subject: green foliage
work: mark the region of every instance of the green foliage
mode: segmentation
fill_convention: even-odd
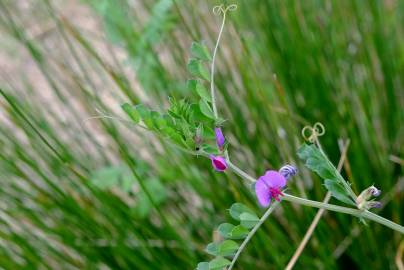
[[[245,238],[253,227],[258,223],[259,219],[252,210],[243,204],[239,203],[234,203],[229,210],[231,217],[237,221],[241,222],[238,226],[228,223],[223,223],[218,226],[217,230],[219,233],[225,240],[218,242],[213,242],[207,245],[205,251],[211,255],[217,257],[209,263],[209,269],[224,269],[224,267],[230,264],[230,261],[222,257],[233,257],[236,253],[239,248],[239,244],[233,240],[240,240]],[[199,266],[200,264],[202,268],[205,264],[201,263],[197,265],[199,270]]]
[[[93,116],[95,107],[112,116],[121,103],[139,104],[145,99],[163,115],[167,96],[186,96],[201,118],[209,120],[199,109],[199,94],[185,87],[185,46],[195,40],[205,40],[210,47],[219,30],[213,25],[217,18],[210,11],[212,7],[199,1],[145,0],[81,0],[86,6],[67,1],[51,1],[58,9],[47,9],[44,1],[32,1],[32,5],[20,5],[20,1],[0,1],[1,63],[0,86],[15,102],[15,108],[0,96],[0,199],[2,207],[0,234],[0,269],[117,269],[193,269],[201,257],[206,255],[200,247],[212,240],[212,223],[218,224],[226,218],[224,210],[235,200],[253,204],[257,202],[236,175],[212,173],[210,163],[156,143],[160,139],[135,128],[130,129],[113,119],[92,120],[82,125],[84,119]],[[321,141],[331,160],[338,160],[340,153],[336,143],[338,138],[350,138],[349,159],[350,170],[345,172],[358,191],[375,184],[388,195],[381,215],[402,224],[404,216],[402,197],[395,193],[403,174],[403,167],[390,159],[404,156],[402,99],[403,79],[403,1],[286,1],[250,0],[238,2],[238,11],[229,14],[222,40],[223,47],[218,50],[215,82],[221,115],[229,120],[223,131],[234,147],[230,152],[234,163],[257,175],[295,159],[302,126],[319,121],[327,125],[327,136]],[[300,269],[395,269],[395,256],[402,238],[380,226],[361,227],[344,215],[325,215],[316,228],[314,242],[301,254],[295,268]],[[283,269],[303,237],[313,217],[313,209],[282,204],[282,216],[264,224],[238,263],[238,269]],[[95,171],[118,163],[139,170],[133,163],[149,162],[147,181],[156,176],[169,197],[140,220],[124,193],[94,187],[90,180]],[[324,198],[323,181],[315,181],[314,174],[302,173],[288,184],[288,192],[320,201]],[[210,124],[203,126],[205,150],[215,151]],[[181,243],[172,231],[169,223],[186,243]],[[30,122],[23,121],[16,108],[20,109]],[[167,218],[168,224],[163,222],[159,211]],[[134,189],[140,186],[137,178]],[[380,248],[380,243],[390,243]]]
[[[304,161],[306,166],[311,170],[317,173],[320,177],[324,179],[324,185],[331,194],[337,199],[343,202],[351,205],[356,206],[355,201],[356,197],[353,191],[350,186],[343,178],[337,170],[323,153],[313,144],[309,145],[304,143],[299,149],[297,153],[300,158]]]
[[[199,59],[207,61],[211,61],[212,59],[208,48],[203,44],[195,42],[193,42],[191,46],[191,55]]]
[[[224,240],[223,242],[217,243],[209,243],[205,250],[208,254],[215,256],[224,256],[222,257],[229,256],[233,256],[238,249],[239,247],[237,243],[235,241],[231,240]]]
[[[209,270],[221,270],[225,268],[226,266],[230,265],[231,262],[227,259],[222,257],[217,257],[210,261],[209,264]]]
[[[198,262],[197,269],[198,270],[209,270],[209,262],[200,262],[199,264]]]
[[[241,220],[241,216],[243,213],[247,213],[253,215],[255,215],[254,214],[253,210],[252,210],[243,204],[239,203],[234,203],[229,210],[229,212],[232,218],[239,221]]]
[[[254,214],[248,213],[243,213],[239,216],[241,223],[241,225],[246,228],[248,229],[252,228],[259,222],[259,218]]]
[[[201,61],[197,59],[190,59],[187,65],[187,68],[191,75],[205,80],[208,81],[210,80],[209,71],[206,69]]]
[[[217,229],[220,235],[225,238],[228,239],[244,239],[247,235],[249,231],[249,230],[241,225],[238,225],[236,226],[232,224],[228,223],[224,223],[220,225],[219,225],[218,229]]]
[[[211,102],[211,97],[207,90],[202,83],[198,80],[188,80],[187,84],[187,88],[188,90],[196,92],[199,96],[199,97],[208,102]]]
[[[127,114],[135,124],[139,123],[140,119],[140,114],[136,108],[132,106],[127,103],[124,103],[122,106],[122,108]]]

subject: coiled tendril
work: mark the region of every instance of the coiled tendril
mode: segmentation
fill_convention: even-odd
[[[319,121],[312,126],[305,126],[302,130],[302,135],[305,140],[311,143],[316,143],[319,137],[325,134],[325,127]]]
[[[226,7],[225,8],[223,4],[221,5],[220,5],[213,7],[213,12],[215,15],[219,15],[221,14],[225,15],[227,12],[228,11],[233,11],[237,9],[237,5],[236,4],[232,4]]]

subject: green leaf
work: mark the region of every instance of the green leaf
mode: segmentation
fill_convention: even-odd
[[[161,130],[165,130],[163,129],[167,128],[168,124],[166,119],[164,115],[160,115],[157,117],[153,118],[154,123],[157,129]]]
[[[306,162],[306,166],[310,169],[317,173],[318,175],[324,179],[332,179],[336,178],[336,171],[335,169],[315,145],[311,145],[303,144],[299,149],[297,153],[300,158]]]
[[[241,225],[238,225],[234,227],[230,233],[230,239],[243,239],[248,235],[249,231],[249,230]]]
[[[224,223],[220,225],[219,225],[218,229],[217,229],[220,235],[225,238],[228,239],[235,239],[233,240],[239,239],[243,239],[248,235],[249,231],[248,229],[240,225],[235,226],[235,225],[228,223]]]
[[[135,124],[139,123],[140,119],[140,116],[138,112],[135,107],[130,105],[131,104],[125,103],[121,105],[121,107],[126,113],[133,121]]]
[[[305,165],[311,170],[317,173],[320,177],[324,179],[324,185],[332,194],[335,198],[343,202],[351,205],[355,205],[354,201],[356,196],[349,184],[340,174],[335,167],[321,151],[313,144],[311,145],[303,144],[299,149],[297,153],[300,158],[305,161]]]
[[[212,270],[217,270],[222,269],[227,266],[231,264],[231,262],[229,260],[222,257],[218,257],[209,262],[209,269]]]
[[[203,44],[197,43],[198,42],[193,42],[191,46],[191,54],[195,57],[199,59],[208,61],[212,60],[210,53],[207,47]]]
[[[206,246],[205,251],[210,254],[214,256],[217,256],[219,251],[219,247],[218,243],[214,242],[213,242],[211,243],[210,243]]]
[[[351,205],[356,206],[356,205],[352,199],[347,195],[346,194],[344,187],[339,183],[336,181],[328,179],[327,178],[324,182],[325,187],[331,192],[332,196],[339,200],[343,202]]]
[[[206,100],[201,99],[199,103],[199,107],[202,113],[206,116],[211,119],[215,119],[214,118],[213,112],[210,106],[207,102]]]
[[[195,270],[209,270],[209,262],[200,262],[199,264],[198,262],[197,269]]]
[[[188,70],[191,74],[192,75],[203,79],[209,81],[210,79],[208,70],[204,67],[201,61],[196,59],[190,59],[187,66]]]
[[[259,218],[254,214],[249,213],[245,212],[238,217],[240,217],[241,225],[246,228],[249,229],[253,227],[259,222]]]
[[[217,230],[222,237],[226,238],[230,238],[231,231],[235,228],[235,225],[228,223],[224,223],[220,224]]]
[[[211,102],[211,96],[210,94],[201,82],[197,81],[196,87],[196,91],[199,96],[203,99],[209,102]]]
[[[188,80],[187,84],[187,88],[188,90],[196,92],[201,98],[209,102],[211,102],[211,97],[208,91],[202,83],[198,80]]]
[[[245,212],[248,213],[255,215],[254,211],[249,208],[243,204],[241,203],[234,203],[231,207],[229,211],[230,211],[230,215],[231,215],[233,219],[240,221],[240,215]]]
[[[136,105],[135,108],[139,114],[142,119],[150,116],[150,111],[147,107],[142,104],[138,104],[140,105]]]
[[[239,246],[235,241],[231,240],[226,240],[217,245],[218,250],[217,251],[219,256],[231,256],[235,254],[239,247]]]

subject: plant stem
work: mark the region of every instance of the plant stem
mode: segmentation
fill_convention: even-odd
[[[258,223],[254,226],[240,246],[232,260],[231,264],[229,266],[228,270],[231,270],[241,253],[244,249],[247,244],[251,239],[259,228],[265,221],[276,208],[279,204],[278,200],[277,202],[276,200],[268,209],[260,219]]]
[[[227,156],[226,160],[228,167],[232,169],[236,174],[243,178],[248,180],[253,183],[257,180],[256,179],[245,172],[232,163],[228,157]]]
[[[336,212],[352,215],[361,218],[365,218],[373,221],[390,228],[404,234],[404,227],[400,225],[373,213],[366,210],[365,211],[357,209],[339,206],[331,204],[324,203],[316,201],[305,199],[288,194],[284,193],[284,196],[281,198],[284,200],[303,205],[318,208],[320,208]]]
[[[351,215],[362,218],[368,219],[378,223],[404,234],[404,227],[400,225],[373,213],[366,210],[365,211],[352,208],[344,207],[335,205],[306,199],[298,197],[285,193],[282,199],[288,201],[299,204],[317,208],[320,208],[332,211]],[[241,177],[248,180],[252,182],[256,182],[256,179],[245,172],[232,163],[228,158],[227,160],[228,167]]]
[[[214,82],[215,62],[217,50],[219,45],[222,33],[224,28],[226,17],[226,12],[223,12],[223,17],[221,26],[217,39],[215,47],[213,53],[211,67],[211,78],[210,82],[212,106],[213,112],[215,119],[219,118],[218,117],[218,113],[217,110],[215,94]]]
[[[314,218],[303,238],[295,252],[286,267],[285,270],[289,270],[293,269],[294,266],[304,249],[306,245],[310,239],[323,214],[325,210],[326,209],[323,208],[319,209]],[[337,171],[340,172],[346,159],[347,153],[347,152],[350,142],[349,138],[342,147],[341,156],[337,167]],[[323,203],[328,203],[331,198],[331,193],[329,190],[326,194],[325,198],[323,199]],[[320,151],[322,151],[320,141],[319,143],[318,138],[316,141],[320,149]]]

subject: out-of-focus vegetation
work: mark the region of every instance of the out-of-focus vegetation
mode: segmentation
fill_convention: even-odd
[[[213,49],[220,20],[210,12],[219,1],[143,0],[136,1],[100,0],[66,1],[84,13],[67,12],[65,1],[38,0],[22,1],[2,0],[0,4],[1,52],[18,66],[10,73],[5,65],[0,72],[0,178],[0,269],[194,269],[198,261],[206,260],[205,245],[217,236],[211,230],[229,219],[228,209],[233,202],[241,202],[258,211],[256,200],[246,184],[233,173],[214,173],[208,160],[187,155],[147,132],[117,118],[87,119],[92,116],[103,115],[126,118],[120,107],[123,102],[144,103],[157,110],[168,107],[167,96],[195,99],[186,87],[186,65],[192,41],[203,41]],[[338,139],[349,138],[348,164],[342,172],[353,184],[356,193],[372,184],[382,188],[385,206],[379,214],[398,223],[403,223],[404,89],[404,2],[395,0],[377,1],[316,1],[246,0],[236,2],[239,8],[229,16],[217,61],[218,108],[227,121],[223,129],[231,145],[229,149],[235,162],[254,175],[261,175],[266,169],[279,167],[286,162],[297,164],[301,171],[289,187],[289,192],[319,200],[323,199],[325,190],[317,176],[310,173],[297,158],[296,150],[302,141],[300,130],[306,124],[322,122],[328,131],[321,141],[331,159],[336,162],[339,157]],[[361,225],[356,218],[328,212],[320,222],[295,269],[395,269],[402,236],[377,224]],[[237,269],[283,269],[301,240],[317,210],[284,203],[261,228],[239,260]]]

